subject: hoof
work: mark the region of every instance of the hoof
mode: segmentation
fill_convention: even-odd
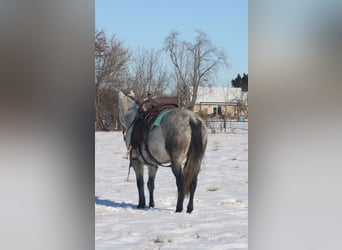
[[[144,209],[145,207],[145,205],[138,205],[137,208],[140,209]]]
[[[154,203],[150,203],[149,206],[149,208],[154,208],[155,206],[155,204]]]
[[[192,206],[188,206],[187,209],[187,213],[191,213],[193,211],[193,207]]]

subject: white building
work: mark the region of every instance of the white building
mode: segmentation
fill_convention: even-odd
[[[196,112],[202,113],[204,115],[214,116],[217,115],[224,115],[232,119],[236,119],[241,116],[248,117],[248,102],[247,104],[248,96],[248,92],[242,92],[240,88],[234,88],[212,87],[199,87],[198,90],[196,102],[194,110]]]

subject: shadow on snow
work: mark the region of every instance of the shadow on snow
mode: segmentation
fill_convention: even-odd
[[[149,208],[147,207],[143,209],[138,209],[136,204],[129,203],[123,202],[117,202],[106,199],[98,198],[100,197],[95,196],[95,204],[98,205],[115,208],[124,208],[124,209],[128,208],[140,210],[148,210],[152,209],[156,211],[173,211],[172,209],[154,208]]]
[[[121,202],[117,202],[105,199],[102,199],[96,196],[95,197],[95,204],[109,207],[118,208],[129,208],[136,209],[137,207],[138,206],[130,203]]]

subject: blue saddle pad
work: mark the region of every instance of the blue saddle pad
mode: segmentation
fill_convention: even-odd
[[[160,126],[160,124],[165,115],[171,111],[173,110],[170,109],[168,109],[164,111],[158,116],[153,124],[155,126]]]

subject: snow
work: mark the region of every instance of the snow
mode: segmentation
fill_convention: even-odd
[[[233,133],[209,133],[207,149],[198,181],[194,202],[194,210],[191,214],[174,212],[176,206],[177,192],[175,179],[170,168],[159,167],[156,178],[155,189],[155,208],[137,209],[138,196],[133,168],[127,181],[128,160],[123,158],[126,151],[121,132],[95,132],[95,243],[96,249],[248,249],[248,132],[241,131]],[[145,187],[146,204],[149,200],[146,184]],[[145,171],[145,184],[147,179],[147,171]],[[187,198],[184,203],[185,211],[187,203]]]

